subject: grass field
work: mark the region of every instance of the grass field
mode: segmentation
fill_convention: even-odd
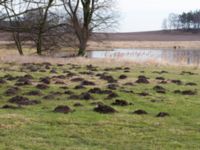
[[[113,66],[107,67],[102,67],[99,65],[91,66],[70,64],[60,65],[44,63],[36,64],[28,63],[30,64],[1,63],[0,68],[1,69],[0,76],[1,81],[0,86],[0,122],[0,149],[5,150],[47,150],[51,149],[62,150],[131,150],[140,149],[148,150],[191,149],[200,149],[200,123],[199,112],[200,100],[199,98],[200,82],[199,78],[200,70],[195,68],[178,67],[163,67],[136,65],[129,65],[128,69],[124,66],[118,67]],[[35,100],[42,102],[34,105],[24,105],[22,101],[18,100],[11,103],[10,99],[18,95],[28,98],[28,102]],[[109,113],[103,113],[95,112],[94,108],[105,105],[112,107],[117,112]],[[70,107],[70,112],[62,113],[53,112],[58,105],[64,105]],[[111,94],[88,92],[96,87],[102,90],[108,90]],[[113,104],[117,99],[125,101],[127,106]],[[135,83],[142,74],[142,80],[148,81],[148,84],[140,83]],[[41,78],[47,79],[48,76],[50,84],[44,84]],[[165,112],[167,116],[156,117],[161,112]],[[38,84],[45,85],[45,88],[37,87]],[[82,81],[92,81],[89,85]],[[139,110],[147,114],[136,113]],[[8,91],[8,89],[18,89]],[[30,76],[23,76],[28,74]]]

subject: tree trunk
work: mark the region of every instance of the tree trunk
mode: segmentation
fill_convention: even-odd
[[[78,54],[78,56],[84,56],[85,55],[86,45],[87,45],[87,41],[83,40],[85,41],[80,42]]]
[[[20,38],[19,33],[13,33],[13,37],[15,42],[15,44],[20,55],[23,55],[23,52]]]
[[[38,37],[36,46],[37,50],[37,54],[40,55],[42,54],[42,36],[40,32],[38,35]]]

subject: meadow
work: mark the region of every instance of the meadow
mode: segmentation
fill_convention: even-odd
[[[5,150],[45,150],[49,149],[64,150],[132,150],[136,149],[153,150],[157,149],[162,150],[176,149],[185,150],[191,149],[195,150],[200,149],[200,126],[199,109],[200,101],[199,97],[200,83],[199,77],[200,71],[197,67],[166,66],[133,64],[125,62],[117,65],[113,62],[105,61],[101,63],[93,61],[78,59],[80,60],[61,62],[35,62],[27,63],[1,62],[0,69],[0,149]]]

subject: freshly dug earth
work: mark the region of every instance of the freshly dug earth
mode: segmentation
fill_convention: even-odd
[[[104,105],[98,105],[95,109],[94,107],[94,111],[100,113],[107,114],[114,113],[117,111],[115,109],[110,106]]]

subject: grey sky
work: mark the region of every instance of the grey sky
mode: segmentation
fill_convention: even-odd
[[[200,9],[200,0],[117,0],[118,2],[117,6],[120,11],[121,16],[121,20],[120,27],[118,31],[123,32],[144,31],[154,30],[158,30],[161,29],[162,23],[164,18],[165,18],[171,13],[180,13],[184,11],[187,11]]]

